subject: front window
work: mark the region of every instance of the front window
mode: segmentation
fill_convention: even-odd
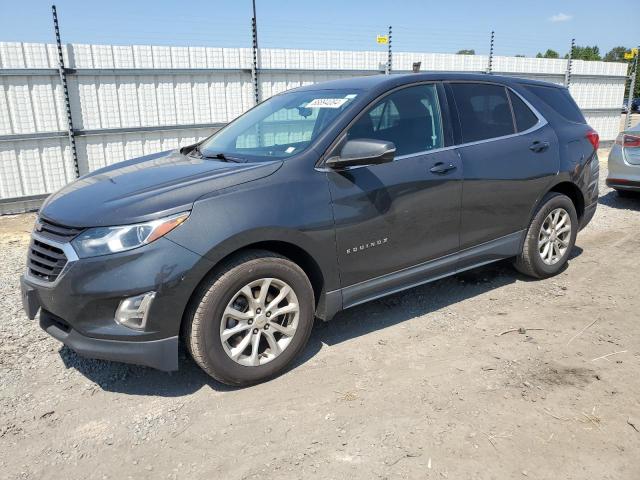
[[[348,140],[365,138],[389,141],[395,144],[397,156],[413,154],[443,147],[442,124],[437,92],[435,84],[425,84],[400,89],[388,95],[378,102],[359,118],[349,130],[347,136]]]
[[[206,140],[200,146],[200,150],[204,156],[215,156],[221,153],[229,157],[238,157],[252,161],[259,161],[265,159],[283,159],[301,152],[345,110],[352,104],[359,92],[351,90],[311,90],[286,93],[272,97],[240,117]]]

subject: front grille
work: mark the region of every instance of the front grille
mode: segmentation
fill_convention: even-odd
[[[39,217],[36,221],[35,229],[38,234],[52,239],[58,242],[63,243],[67,242],[71,240],[83,231],[81,228],[69,227],[55,223],[41,217]]]
[[[49,282],[55,281],[62,271],[67,263],[67,258],[62,249],[40,240],[34,238],[31,242],[29,249],[27,267],[31,275],[36,278]]]
[[[68,243],[84,230],[80,228],[63,226],[48,220],[42,217],[38,217],[35,224],[34,232],[29,249],[27,263],[27,267],[29,274],[33,277],[48,282],[54,282],[62,272],[67,264],[68,260],[63,249],[63,245]]]

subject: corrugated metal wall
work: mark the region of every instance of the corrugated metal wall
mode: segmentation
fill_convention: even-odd
[[[118,161],[191,143],[206,136],[254,105],[251,75],[252,49],[131,45],[123,46],[73,44],[65,47],[64,55],[67,68],[74,69],[67,77],[81,174]],[[0,42],[0,204],[52,192],[75,178],[67,137],[64,98],[57,71],[56,45]],[[259,87],[262,99],[297,86],[348,76],[377,73],[384,69],[386,52],[322,51],[283,49],[261,49],[259,53],[260,70]],[[571,93],[603,140],[613,140],[618,133],[620,109],[624,92],[626,64],[573,61]],[[422,71],[485,71],[488,59],[484,56],[400,52],[393,55],[393,71],[410,71],[414,61],[422,61]],[[511,57],[493,57],[493,72],[563,83],[567,60]]]

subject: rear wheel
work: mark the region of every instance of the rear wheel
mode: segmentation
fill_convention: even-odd
[[[515,267],[524,274],[537,278],[545,278],[559,273],[567,262],[570,253],[574,245],[578,229],[578,219],[574,204],[566,195],[550,191],[543,199],[531,222],[525,238],[522,254],[516,258]]]
[[[311,332],[314,318],[314,295],[310,282],[301,268],[286,258],[267,251],[253,251],[238,256],[222,267],[221,271],[200,288],[188,317],[185,337],[189,350],[197,364],[210,375],[221,382],[231,385],[247,385],[262,381],[281,373],[305,346]]]

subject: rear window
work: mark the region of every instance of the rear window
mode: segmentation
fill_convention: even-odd
[[[510,97],[516,123],[517,131],[520,132],[524,131],[534,126],[538,122],[538,118],[524,102],[520,98],[520,97],[512,92],[508,92]]]
[[[454,97],[459,116],[463,142],[465,143],[504,136],[515,133],[513,119],[506,90],[503,86],[477,83],[451,83],[451,87]]]
[[[586,124],[586,120],[567,89],[554,87],[550,87],[530,85],[525,85],[526,88],[534,94],[549,107],[566,120],[577,123],[582,123]]]

